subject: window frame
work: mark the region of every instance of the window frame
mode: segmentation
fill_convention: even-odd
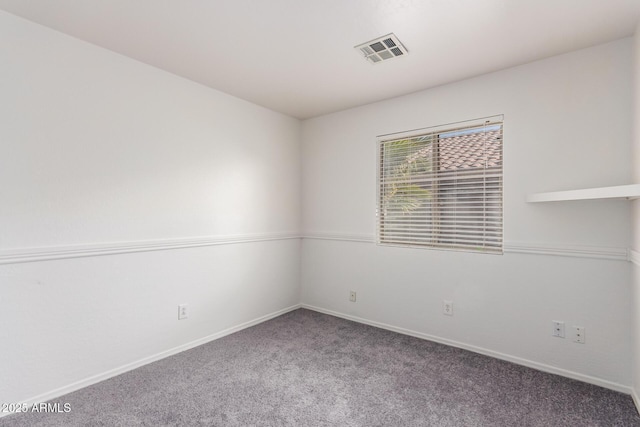
[[[376,182],[375,233],[376,245],[383,246],[448,251],[460,251],[465,252],[502,255],[504,251],[504,142],[504,115],[495,115],[477,119],[450,123],[446,124],[380,135],[376,139]],[[433,150],[433,156],[432,161],[435,168],[440,167],[440,139],[438,135],[476,127],[481,127],[487,125],[500,125],[501,136],[500,155],[500,173],[498,182],[500,186],[499,235],[499,249],[488,249],[484,246],[476,248],[470,246],[441,243],[442,235],[434,234],[433,240],[428,243],[408,243],[384,241],[382,229],[384,225],[381,216],[382,202],[384,195],[382,176],[384,172],[383,157],[383,143],[431,135],[437,139],[430,144],[437,144]],[[444,211],[436,206],[442,198],[435,199],[430,214],[424,216],[427,220],[440,221]],[[483,198],[487,198],[491,193],[485,190],[482,194]],[[487,232],[487,227],[485,222],[482,232]],[[435,180],[437,186],[442,184],[439,180]],[[483,210],[487,211],[486,201]],[[437,189],[435,194],[441,194]]]

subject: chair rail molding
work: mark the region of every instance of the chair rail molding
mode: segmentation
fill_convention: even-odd
[[[195,237],[158,239],[139,241],[129,241],[70,245],[0,250],[0,265],[75,258],[143,252],[221,245],[237,244],[294,239],[300,239],[299,232],[275,232],[273,233],[263,233],[228,235],[203,236]]]
[[[127,241],[25,248],[7,249],[0,250],[0,265],[109,255],[210,246],[297,239],[318,240],[355,243],[376,244],[375,234],[351,234],[331,232],[306,232],[302,234],[295,232],[275,232],[273,233],[263,233],[205,236],[181,238],[156,239],[140,241]],[[627,261],[640,265],[640,253],[626,248],[593,246],[560,245],[556,244],[520,242],[504,242],[504,253],[562,256]]]
[[[630,261],[630,256],[628,248],[596,246],[564,245],[554,243],[512,242],[504,242],[503,249],[504,253],[561,256],[602,259],[624,261]],[[375,235],[356,234],[352,234],[329,232],[306,232],[301,236],[303,239],[366,243],[375,244],[376,240]]]

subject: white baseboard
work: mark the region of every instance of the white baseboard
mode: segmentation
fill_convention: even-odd
[[[640,398],[633,388],[609,381],[525,359],[459,342],[366,319],[306,304],[296,304],[291,306],[224,330],[182,345],[87,378],[25,400],[19,403],[27,406],[48,401],[119,375],[137,368],[218,339],[231,334],[256,325],[300,308],[304,308],[322,313],[395,332],[456,347],[539,370],[592,384],[631,395],[636,407],[640,413]],[[0,418],[11,414],[12,412],[0,413]]]
[[[39,395],[19,403],[29,407],[34,404],[48,401],[108,379],[151,363],[218,339],[231,334],[253,326],[297,309],[302,306],[299,304],[291,306],[238,325],[185,344],[179,346],[133,362],[119,367],[87,378]],[[12,412],[0,413],[0,418],[11,414]]]
[[[326,309],[306,304],[301,304],[301,307],[322,313],[391,331],[467,350],[535,369],[592,384],[623,393],[633,395],[631,387],[602,379],[582,374],[514,356],[440,337],[411,330],[402,328],[379,322]],[[636,399],[636,405],[640,408],[639,401]]]
[[[632,388],[631,391],[631,396],[634,402],[636,408],[639,414],[640,414],[640,396],[638,396],[638,394],[635,388]]]

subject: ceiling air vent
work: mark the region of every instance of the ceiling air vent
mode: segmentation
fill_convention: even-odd
[[[354,47],[360,51],[369,62],[375,63],[401,56],[405,55],[409,52],[393,33],[389,34]]]

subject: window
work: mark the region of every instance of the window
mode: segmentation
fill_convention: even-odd
[[[396,135],[379,141],[377,236],[379,244],[461,250],[502,254],[502,223],[503,161],[502,116],[428,129],[400,138]]]

